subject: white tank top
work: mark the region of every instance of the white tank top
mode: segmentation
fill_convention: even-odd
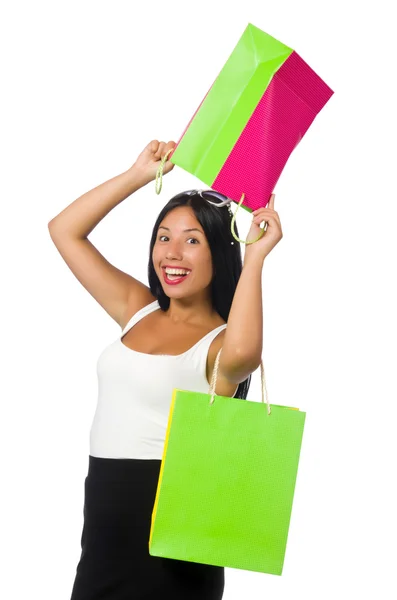
[[[227,325],[223,324],[208,333],[192,347],[181,355],[151,355],[131,350],[120,340],[139,320],[154,311],[161,308],[156,300],[136,313],[126,325],[117,339],[103,350],[97,361],[98,391],[98,401],[90,433],[90,454],[95,457],[118,458],[161,459],[162,457],[173,388],[208,393],[209,387],[206,376],[207,354],[212,341]]]

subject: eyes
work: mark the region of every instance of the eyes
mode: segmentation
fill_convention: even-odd
[[[159,239],[157,240],[162,241],[161,238],[165,238],[169,239],[168,236],[164,235],[162,235],[157,238]],[[195,240],[195,242],[199,243],[197,239],[193,237],[187,239],[191,240]],[[194,243],[193,245],[195,245]]]

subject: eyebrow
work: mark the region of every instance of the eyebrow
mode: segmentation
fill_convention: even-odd
[[[196,228],[191,228],[183,230],[183,232],[187,232],[196,231],[202,233],[204,235],[202,231]],[[170,231],[170,229],[168,227],[160,226],[158,229],[162,228],[167,230]]]

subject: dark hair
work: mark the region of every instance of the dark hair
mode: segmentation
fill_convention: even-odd
[[[227,322],[234,295],[243,267],[240,245],[233,237],[231,230],[231,217],[227,206],[219,207],[213,206],[199,195],[179,194],[175,197],[170,199],[160,212],[155,223],[150,243],[148,270],[148,280],[151,292],[157,299],[161,310],[166,311],[170,305],[170,298],[165,294],[154,268],[152,255],[155,242],[157,237],[158,227],[168,212],[178,207],[183,206],[191,207],[197,219],[203,228],[210,248],[214,275],[211,284],[212,305],[225,322]],[[246,400],[251,381],[251,374],[247,379],[240,383],[234,397]],[[234,227],[235,235],[239,237],[238,230],[235,222]]]

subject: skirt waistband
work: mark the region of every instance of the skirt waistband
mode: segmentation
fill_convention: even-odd
[[[89,479],[105,481],[129,480],[129,476],[134,475],[134,478],[140,477],[144,478],[151,474],[158,475],[161,464],[161,459],[112,458],[96,457],[89,455],[88,472],[87,476]]]

